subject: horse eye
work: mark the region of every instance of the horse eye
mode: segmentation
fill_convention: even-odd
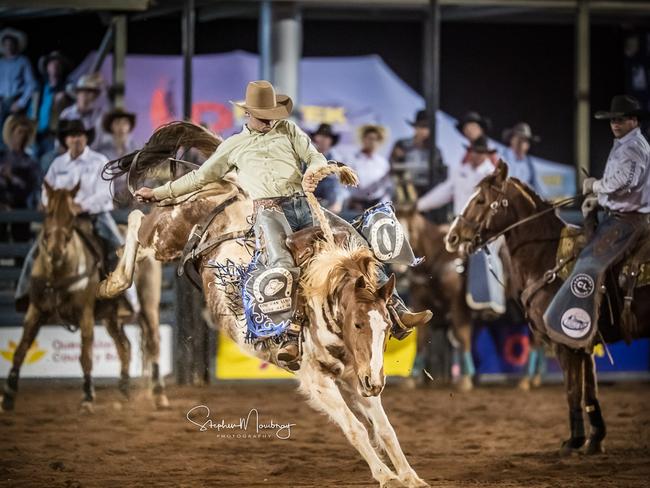
[[[485,204],[486,201],[484,197],[480,196],[479,196],[476,201],[477,204],[481,205]]]
[[[362,329],[363,328],[363,324],[361,323],[355,323],[355,327],[358,329]]]

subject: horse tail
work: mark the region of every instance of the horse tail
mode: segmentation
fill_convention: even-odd
[[[114,180],[126,174],[132,179],[137,180],[150,170],[172,158],[184,159],[184,155],[192,149],[199,151],[206,157],[210,156],[217,148],[222,141],[220,137],[203,127],[190,122],[180,121],[176,121],[163,125],[156,130],[142,148],[105,164],[102,174],[103,178],[108,181]]]

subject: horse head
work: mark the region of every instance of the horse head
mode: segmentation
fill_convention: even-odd
[[[74,230],[73,223],[76,216],[81,212],[81,208],[73,201],[80,188],[80,181],[76,186],[69,190],[63,189],[55,189],[45,180],[44,185],[47,198],[47,205],[45,209],[45,215],[40,243],[44,256],[48,258],[55,268],[59,266],[66,259],[66,250],[73,235]]]
[[[478,184],[475,192],[469,199],[460,215],[454,220],[445,238],[446,249],[450,252],[462,251],[471,253],[491,239],[536,210],[542,203],[541,199],[516,178],[508,178],[508,168],[506,163],[501,160],[493,173],[487,176]]]
[[[316,327],[326,327],[339,337],[345,349],[345,356],[349,361],[345,367],[351,366],[358,381],[356,387],[362,396],[378,396],[386,383],[383,368],[383,358],[385,346],[388,339],[391,322],[387,306],[395,285],[394,275],[382,286],[377,286],[377,271],[379,264],[370,250],[362,247],[354,248],[338,248],[333,245],[325,245],[325,249],[318,252],[308,267],[303,282],[303,291],[313,311],[312,317],[322,317],[326,323],[320,324],[315,320]]]

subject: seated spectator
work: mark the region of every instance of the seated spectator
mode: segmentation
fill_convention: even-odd
[[[9,115],[25,112],[33,94],[37,89],[30,62],[22,53],[27,45],[27,37],[23,32],[10,28],[6,28],[0,31],[0,46],[2,54],[0,61],[0,125],[4,122]]]
[[[336,175],[331,175],[321,181],[315,192],[315,195],[324,207],[337,214],[341,212],[345,194],[339,183]],[[317,150],[323,154],[328,161],[331,160],[338,161],[339,159],[333,148],[338,142],[340,134],[334,133],[330,124],[324,123],[318,127],[316,131],[310,134],[313,143]]]
[[[456,126],[457,130],[469,141],[470,145],[474,143],[479,139],[483,137],[486,137],[492,126],[490,118],[481,116],[478,112],[470,111],[465,114],[458,122]],[[495,152],[490,155],[490,159],[495,166],[498,162],[498,154]],[[467,150],[462,160],[462,163],[468,163],[472,157]]]
[[[91,148],[96,149],[101,133],[101,124],[103,112],[103,108],[99,102],[99,97],[101,93],[103,82],[100,74],[96,74],[84,75],[79,78],[72,91],[72,95],[75,99],[75,103],[61,112],[60,116],[60,120],[81,120],[87,130],[93,129],[97,136]]]
[[[542,138],[533,134],[530,125],[524,122],[521,122],[503,132],[503,142],[508,146],[503,152],[501,156],[508,164],[508,172],[509,176],[517,178],[537,191],[538,189],[535,170],[532,160],[529,154],[530,147],[532,142],[539,142]]]
[[[383,126],[369,124],[360,127],[359,134],[361,141],[361,147],[347,163],[355,170],[359,178],[359,187],[349,189],[349,197],[346,203],[347,209],[351,212],[361,213],[369,207],[381,202],[390,200],[393,186],[390,171],[390,165],[387,159],[377,152],[386,139],[386,130]]]
[[[26,153],[25,149],[34,138],[36,124],[23,114],[9,115],[3,126],[2,136],[6,147],[0,153],[0,206],[4,209],[22,209],[35,207],[36,201],[36,192],[39,187],[40,173],[38,164]],[[12,224],[11,234],[14,240],[23,241],[30,239],[29,224]],[[6,240],[7,236],[6,227],[0,230],[0,239]]]
[[[407,122],[414,128],[413,137],[398,140],[393,147],[389,160],[393,172],[401,182],[410,182],[420,196],[428,190],[431,171],[429,157],[430,153],[429,138],[430,134],[429,119],[426,110],[421,110],[416,113],[415,119]],[[442,164],[442,155],[436,146],[435,160],[438,164]]]
[[[42,82],[36,107],[34,112],[38,122],[36,139],[37,143],[37,156],[41,156],[53,149],[56,139],[56,130],[60,113],[70,101],[65,92],[66,76],[70,66],[68,59],[59,51],[53,51],[38,60],[38,70],[42,78]]]

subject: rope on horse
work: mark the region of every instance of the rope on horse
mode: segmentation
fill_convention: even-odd
[[[336,174],[341,184],[348,186],[357,186],[359,181],[355,171],[346,166],[337,164],[328,164],[328,165],[318,169],[312,175],[317,184],[331,174]],[[326,217],[318,201],[313,192],[305,192],[306,197],[313,214],[318,222],[323,232],[325,238],[329,243],[334,244],[334,239],[332,230]]]

